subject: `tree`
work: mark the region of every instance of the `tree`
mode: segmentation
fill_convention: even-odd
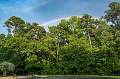
[[[11,63],[3,61],[4,62],[0,64],[0,69],[3,73],[3,76],[7,76],[7,72],[13,72],[15,69],[15,65]]]
[[[109,8],[106,12],[105,10],[106,15],[104,16],[107,21],[107,22],[111,22],[113,27],[119,29],[120,29],[120,3],[118,2],[113,2],[109,4]]]
[[[23,28],[23,26],[25,23],[26,22],[19,17],[14,16],[10,17],[5,23],[6,28],[7,27],[9,32],[11,32],[12,31],[15,35],[16,30],[21,29],[19,28]]]
[[[112,29],[111,33],[108,33],[110,38],[111,35],[110,35],[112,32],[113,38],[112,40],[114,41],[108,43],[112,46],[109,46],[109,48],[113,49],[110,51],[112,51],[111,55],[112,53],[113,59],[112,58],[108,58],[116,61],[112,62],[114,63],[113,68],[112,72],[113,70],[114,74],[116,72],[120,72],[119,66],[120,68],[120,64],[119,61],[120,63],[119,52],[120,47],[119,44],[120,46],[119,40],[120,42],[119,34],[120,36],[120,30],[119,32],[120,28],[120,3],[118,2],[113,2],[109,4],[109,9],[106,11],[104,12],[106,13],[105,16],[104,16],[108,23],[112,22],[111,23],[111,26],[115,29]],[[107,36],[108,38],[108,35]]]
[[[43,26],[41,26],[37,23],[33,23],[28,27],[27,28],[26,34],[24,34],[25,36],[29,38],[29,37],[33,39],[40,39],[47,34],[46,33],[46,32]]]

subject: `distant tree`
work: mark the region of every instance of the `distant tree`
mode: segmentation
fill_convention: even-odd
[[[11,32],[15,33],[15,31],[21,28],[22,28],[22,27],[25,23],[26,22],[19,17],[14,16],[10,17],[5,23],[6,28],[7,27],[9,32],[13,31]]]
[[[3,61],[0,65],[0,69],[3,73],[3,76],[7,76],[7,72],[13,72],[15,69],[15,65],[11,63]]]
[[[104,16],[107,21],[107,22],[111,22],[112,24],[111,25],[115,28],[119,28],[120,30],[120,3],[118,2],[113,2],[109,4],[109,8],[106,12],[105,10],[106,15]]]

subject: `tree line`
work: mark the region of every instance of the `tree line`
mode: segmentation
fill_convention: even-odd
[[[109,9],[105,11],[105,15],[97,19],[93,18],[90,14],[85,14],[81,17],[75,16],[71,16],[68,20],[62,19],[58,25],[50,26],[48,27],[49,31],[45,30],[44,26],[40,25],[37,23],[30,23],[25,21],[19,17],[15,16],[10,17],[7,21],[6,21],[4,26],[6,27],[8,31],[8,35],[0,34],[0,63],[7,62],[9,62],[15,65],[15,69],[14,73],[18,75],[33,74],[38,74],[57,75],[55,74],[64,75],[71,75],[69,74],[76,75],[120,75],[120,3],[118,2],[113,2],[108,5]]]

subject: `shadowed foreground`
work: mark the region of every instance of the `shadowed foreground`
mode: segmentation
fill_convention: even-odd
[[[12,77],[0,77],[0,79],[119,79],[119,77],[115,76],[33,76],[35,77],[31,76],[19,76],[15,77],[14,78]]]

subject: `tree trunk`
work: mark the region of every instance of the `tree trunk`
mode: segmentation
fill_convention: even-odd
[[[57,50],[56,55],[57,61],[56,59],[57,63],[59,59],[59,42],[57,45]]]
[[[3,70],[3,75],[4,77],[8,75],[7,74],[6,69],[4,72]]]
[[[89,32],[88,31],[88,35],[90,43],[91,48],[92,48],[92,44]]]

